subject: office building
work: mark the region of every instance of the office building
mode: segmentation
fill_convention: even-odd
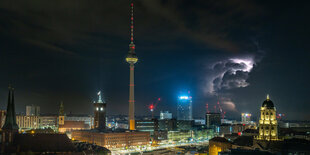
[[[214,127],[212,126],[217,126],[221,125],[221,114],[219,113],[206,113],[206,123],[205,123],[207,128]]]
[[[151,136],[153,132],[158,130],[159,128],[158,120],[157,119],[153,119],[151,120],[137,120],[135,121],[136,125],[134,126],[136,126],[136,130],[141,131],[146,131],[151,132]]]
[[[241,113],[241,123],[243,123],[247,124],[251,122],[251,114],[249,113]]]
[[[171,120],[165,119],[167,120],[158,120],[159,128],[159,130],[170,131],[176,131],[177,129],[177,120],[175,119],[169,119]]]
[[[26,116],[24,115],[17,115],[16,118],[16,122],[20,129],[25,130],[36,129],[40,127],[40,125],[39,116],[31,115]]]
[[[125,147],[132,148],[138,146],[148,145],[150,141],[150,133],[148,132],[139,132],[133,131],[135,132],[117,131],[110,131],[98,132],[94,130],[95,131],[85,131],[79,130],[81,131],[75,130],[77,131],[72,131],[72,139],[90,143],[93,143],[100,146],[105,147],[109,149],[114,148],[127,148]]]
[[[55,114],[56,115],[42,115],[39,117],[40,125],[39,124],[40,128],[45,129],[50,128],[54,130],[55,131],[59,130],[58,129],[58,118],[59,116]]]
[[[192,130],[192,128],[194,125],[194,120],[177,120],[177,130]]]
[[[161,120],[166,119],[172,119],[172,113],[171,113],[168,111],[161,111],[160,114],[160,118]]]
[[[26,108],[26,116],[39,116],[40,114],[40,107],[39,106],[31,105],[27,105]]]
[[[183,95],[178,97],[177,112],[177,120],[190,120],[194,119],[192,117],[192,97],[188,95]]]

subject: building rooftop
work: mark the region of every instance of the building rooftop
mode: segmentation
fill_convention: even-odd
[[[219,142],[230,143],[226,138],[222,137],[213,137],[215,138],[210,139],[210,141]]]
[[[14,140],[14,146],[18,147],[20,150],[20,152],[25,152],[29,151],[36,152],[72,152],[76,151],[76,149],[69,138],[64,134],[17,134]]]
[[[83,121],[64,121],[64,125],[59,125],[59,128],[89,128],[89,124],[85,124],[85,122]]]

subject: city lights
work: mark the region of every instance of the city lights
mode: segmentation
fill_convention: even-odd
[[[190,98],[189,96],[180,96],[179,99],[184,100],[186,100]]]

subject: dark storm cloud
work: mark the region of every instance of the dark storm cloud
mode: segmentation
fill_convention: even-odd
[[[305,54],[308,42],[309,23],[307,19],[308,11],[302,3],[282,2],[280,7],[278,3],[269,1],[220,0],[135,0],[135,39],[139,60],[136,67],[137,90],[136,94],[137,102],[136,106],[138,114],[146,114],[145,107],[154,96],[162,96],[166,106],[173,110],[176,102],[175,93],[180,89],[192,89],[197,92],[202,87],[201,95],[193,96],[197,110],[197,115],[203,115],[201,108],[207,99],[214,100],[219,98],[228,109],[239,109],[242,102],[244,109],[260,100],[258,93],[264,97],[273,87],[273,92],[279,92],[278,96],[284,99],[282,107],[307,96],[305,92],[310,92],[303,88],[309,76],[307,68],[309,55]],[[108,102],[108,112],[113,113],[127,113],[128,89],[128,64],[123,60],[128,50],[129,34],[129,1],[121,0],[96,0],[92,1],[78,0],[40,0],[36,1],[6,0],[0,2],[0,68],[2,72],[0,97],[5,98],[7,83],[12,81],[16,87],[18,106],[19,111],[24,111],[24,105],[34,103],[42,106],[42,111],[57,110],[58,101],[63,100],[67,111],[86,113],[92,113],[90,102],[96,98],[95,92],[102,89]],[[295,88],[300,88],[297,96],[292,100],[287,98]],[[263,60],[261,52],[257,52],[258,42],[267,52]],[[251,65],[241,60],[251,60],[255,65],[250,71],[246,68]],[[284,90],[282,86],[291,86]],[[294,109],[291,105],[286,109]],[[199,81],[200,76],[204,79]]]
[[[231,33],[234,29],[238,29],[240,25],[245,23],[250,22],[256,17],[263,14],[259,5],[252,1],[243,1],[239,0],[235,1],[198,1],[190,2],[182,0],[178,1],[167,1],[150,0],[146,1],[142,1],[142,3],[151,13],[160,15],[169,22],[173,23],[177,28],[177,33],[181,32],[193,39],[200,41],[205,44],[216,49],[221,49],[230,51],[239,52],[240,49],[238,41],[232,39]],[[256,28],[252,26],[247,28],[250,30],[254,30]]]
[[[44,0],[35,2],[17,1],[4,1],[0,2],[1,9],[3,13],[0,18],[7,23],[2,23],[3,28],[2,32],[33,45],[49,51],[62,52],[65,54],[85,54],[82,51],[67,49],[67,46],[88,45],[88,40],[101,39],[101,44],[109,48],[109,35],[123,39],[127,39],[128,27],[128,6],[126,2],[121,0],[111,1],[93,1],[91,2],[79,0],[75,1],[71,0],[65,1],[50,1]],[[232,51],[237,51],[240,49],[238,41],[232,39],[231,32],[241,24],[249,22],[258,15],[262,14],[258,5],[253,2],[233,1],[198,1],[190,3],[186,1],[170,1],[149,0],[145,1],[136,1],[136,6],[137,22],[141,25],[137,25],[139,36],[148,31],[157,31],[161,32],[162,26],[172,30],[168,38],[176,38],[181,36],[200,41],[210,47]],[[144,38],[151,40],[162,34],[153,32],[151,36],[143,35]],[[98,44],[93,45],[98,46]]]

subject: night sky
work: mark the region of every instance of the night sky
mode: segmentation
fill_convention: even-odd
[[[160,110],[167,110],[172,111],[175,117],[177,97],[182,91],[190,91],[193,98],[194,117],[203,117],[206,111],[205,104],[208,103],[211,112],[218,99],[227,113],[227,117],[240,119],[240,112],[248,112],[258,115],[259,109],[267,94],[274,103],[279,113],[284,113],[287,119],[309,120],[310,66],[309,38],[310,34],[309,5],[304,2],[283,1],[207,0],[135,0],[135,36],[136,52],[139,60],[135,67],[136,101],[136,115],[150,115],[146,107],[159,97],[163,100],[156,107],[155,114],[158,115]],[[0,109],[5,109],[7,101],[7,89],[9,82],[15,87],[16,109],[18,113],[25,112],[25,106],[31,104],[40,106],[43,113],[57,113],[60,101],[64,102],[65,112],[92,114],[92,101],[96,99],[96,92],[101,89],[107,102],[108,114],[128,114],[129,65],[125,61],[130,39],[129,20],[130,2],[126,0],[100,0],[88,1],[84,0],[28,1],[8,0],[0,2]]]

